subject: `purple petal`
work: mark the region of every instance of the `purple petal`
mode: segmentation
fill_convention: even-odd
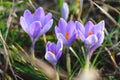
[[[94,50],[101,46],[102,42],[103,44],[104,36],[104,32],[102,31],[101,35],[97,43],[96,42],[92,48]]]
[[[57,39],[62,41],[64,45],[68,45],[68,43],[64,36],[60,33],[55,34],[57,35]]]
[[[84,35],[83,35],[81,31],[78,30],[78,35],[80,39],[84,42],[85,38],[86,39]]]
[[[24,17],[22,15],[20,18],[20,23],[23,29],[26,33],[29,33],[28,30],[29,32],[28,27],[28,26],[26,22]]]
[[[46,61],[47,59],[51,64],[56,65],[57,61],[56,57],[52,52],[48,51],[49,52],[46,52],[45,57]]]
[[[75,32],[75,27],[76,27],[74,22],[73,21],[69,21],[67,27],[66,26],[66,31],[64,31],[69,33],[69,38],[67,39],[71,38],[72,34],[73,36],[74,34],[76,31]]]
[[[88,21],[85,25],[85,37],[88,37],[89,32],[91,32],[92,27],[93,29],[94,24],[90,21]]]
[[[69,7],[67,3],[65,2],[64,1],[62,8],[62,18],[63,18],[67,21],[69,14]]]
[[[40,36],[44,34],[51,28],[53,23],[53,19],[51,19],[41,30]]]
[[[76,34],[74,34],[74,36],[73,34],[69,40],[68,39],[68,43],[69,45],[67,46],[71,46],[71,44],[75,41],[76,37]]]
[[[92,35],[88,37],[87,38],[84,42],[87,48],[89,48],[93,46],[97,41],[98,43],[98,39],[97,36],[93,34],[94,35]]]
[[[39,36],[41,29],[41,23],[38,21],[33,22],[30,26],[29,33],[29,34],[32,38],[33,39],[37,39]]]
[[[67,41],[63,34],[59,32],[59,28],[57,27],[55,27],[55,33],[57,37],[57,39],[62,41],[64,43],[62,44],[67,44]]]
[[[92,30],[94,33],[94,34],[98,34],[99,32],[103,31],[105,26],[105,22],[103,21],[100,22],[93,27]]]
[[[98,41],[101,45],[102,44],[104,40],[104,32],[102,30],[101,35]]]
[[[76,29],[80,31],[84,36],[85,33],[85,29],[81,23],[77,21],[75,22],[76,24]]]
[[[29,27],[32,21],[32,15],[30,11],[29,10],[25,10],[24,15],[25,20],[28,25],[28,27]]]
[[[62,41],[58,40],[56,48],[56,52],[57,52],[56,56],[57,60],[61,57],[62,53],[63,45]]]
[[[46,51],[54,51],[55,53],[56,49],[55,51],[56,45],[56,44],[49,41],[48,41],[46,45]]]
[[[56,47],[56,51],[58,51],[63,49],[63,42],[60,40],[58,40]]]
[[[61,17],[58,24],[58,28],[59,28],[61,33],[64,34],[65,34],[65,30],[67,25],[67,22],[62,18]]]
[[[49,13],[45,16],[43,26],[47,23],[49,22],[52,17],[52,15],[53,14]]]
[[[77,34],[79,34],[76,36],[80,36],[79,37],[83,42],[85,39],[85,29],[81,23],[77,21],[76,24],[76,28],[78,32]]]
[[[37,9],[36,10],[33,17],[34,21],[41,21],[42,27],[43,25],[45,15],[44,11],[42,7],[40,7]]]
[[[49,40],[46,45],[46,52],[49,51],[49,50],[51,43]]]

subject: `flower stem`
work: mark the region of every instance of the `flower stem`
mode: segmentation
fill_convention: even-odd
[[[89,55],[87,55],[85,67],[85,69],[89,69],[90,67],[90,59]]]
[[[89,69],[90,67],[90,63],[91,65],[90,60],[93,53],[93,51],[88,49],[87,56],[86,55],[86,60],[85,69]]]
[[[71,63],[69,51],[69,47],[66,47],[67,51],[66,56],[66,61],[67,71],[70,78],[71,72]],[[67,79],[69,80],[69,78]]]
[[[34,49],[35,45],[35,41],[33,39],[31,49],[31,57],[34,58],[35,58]]]
[[[87,57],[89,60],[89,62],[93,53],[93,51],[88,49],[87,56]]]
[[[54,67],[56,74],[56,80],[60,80],[59,75],[58,71],[57,73],[56,65],[54,65]]]

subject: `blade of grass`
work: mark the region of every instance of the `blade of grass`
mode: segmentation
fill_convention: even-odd
[[[80,57],[79,59],[79,57],[73,49],[72,47],[68,48],[71,50],[79,62],[82,67],[84,66],[83,62],[82,61]]]
[[[5,37],[5,41],[6,41],[9,31],[12,20],[12,14],[14,13],[15,9],[15,2],[16,1],[12,0],[12,7],[7,21],[7,28]]]

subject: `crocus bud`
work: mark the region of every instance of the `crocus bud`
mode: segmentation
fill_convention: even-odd
[[[67,21],[69,14],[69,7],[67,3],[65,1],[62,6],[62,18],[63,18]]]

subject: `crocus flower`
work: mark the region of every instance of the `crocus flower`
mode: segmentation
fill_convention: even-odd
[[[62,6],[62,18],[63,18],[67,21],[69,14],[69,7],[67,3],[65,1]]]
[[[73,21],[69,21],[68,23],[62,18],[59,20],[58,27],[56,25],[55,30],[55,32],[58,39],[58,40],[62,40],[63,44],[68,47],[72,45],[71,44],[75,41],[76,37],[76,32],[75,23]]]
[[[101,47],[102,42],[103,44],[104,36],[104,28],[105,24],[104,21],[102,21],[95,25],[90,21],[88,21],[85,25],[85,27],[83,27],[83,26],[80,22],[76,22],[76,26],[78,33],[79,38],[83,41],[87,48],[88,52],[88,54],[93,53],[94,49],[95,51],[100,45]]]
[[[50,42],[49,41],[46,45],[46,50],[45,59],[49,61],[53,66],[56,66],[57,63],[62,54],[63,45],[62,41],[59,40],[57,43],[57,44]]]
[[[38,10],[37,8],[33,14],[28,10],[25,10],[24,13],[24,15],[20,17],[20,23],[24,31],[30,36],[33,41],[35,41],[39,38],[38,37],[46,33],[51,27],[53,23],[53,19],[50,18],[52,18],[52,14],[50,13],[49,12],[46,16],[42,7],[39,7]]]

